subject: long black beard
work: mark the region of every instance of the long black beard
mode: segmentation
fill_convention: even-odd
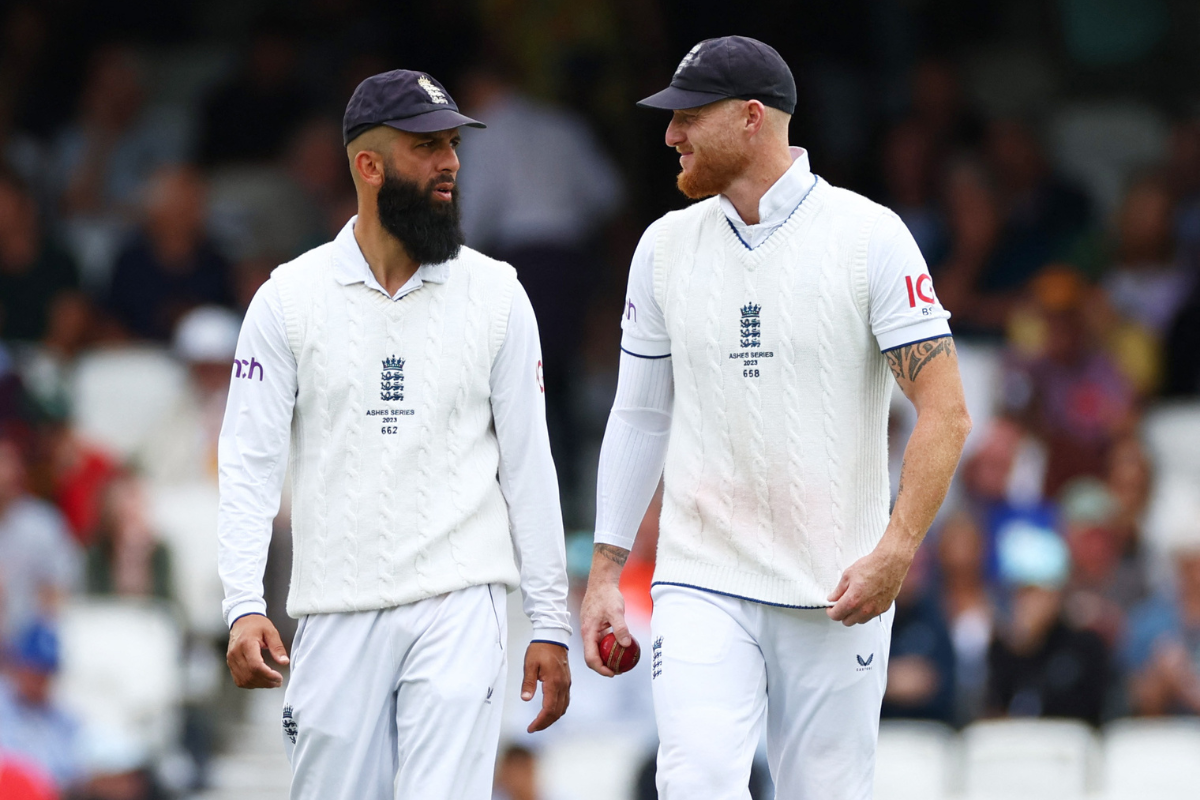
[[[438,264],[456,258],[465,240],[461,227],[457,185],[453,188],[451,201],[447,202],[434,199],[433,194],[436,184],[448,182],[446,178],[440,176],[433,179],[423,188],[416,182],[404,179],[395,174],[393,170],[387,170],[377,197],[378,214],[383,228],[399,240],[414,260],[420,264]]]

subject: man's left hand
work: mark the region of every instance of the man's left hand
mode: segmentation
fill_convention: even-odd
[[[527,649],[524,665],[524,677],[521,689],[521,699],[527,702],[533,698],[537,683],[541,680],[543,697],[542,709],[527,729],[530,734],[546,729],[564,714],[569,704],[571,680],[567,648],[547,642],[532,642]]]
[[[884,548],[881,543],[875,550],[853,563],[844,571],[836,588],[827,599],[836,604],[826,611],[831,620],[842,622],[846,627],[866,622],[885,612],[893,603],[912,563],[912,556],[905,553]]]

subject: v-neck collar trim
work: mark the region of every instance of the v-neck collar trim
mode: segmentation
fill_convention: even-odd
[[[786,235],[799,226],[812,215],[824,203],[824,197],[828,184],[818,176],[815,183],[785,221],[762,242],[757,247],[751,248],[741,237],[732,223],[724,213],[719,204],[714,204],[715,213],[720,214],[727,240],[739,254],[739,258],[751,265],[755,265],[764,259],[777,248]]]

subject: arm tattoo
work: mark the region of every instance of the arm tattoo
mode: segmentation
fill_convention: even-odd
[[[624,566],[629,555],[629,551],[615,546],[603,544],[594,544],[594,554],[601,556],[615,563],[619,566]]]
[[[955,349],[952,337],[945,336],[908,345],[889,350],[885,354],[889,366],[897,381],[915,381],[923,367],[940,355],[954,353]]]

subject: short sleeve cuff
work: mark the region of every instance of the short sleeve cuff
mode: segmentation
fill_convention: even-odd
[[[879,334],[876,338],[880,349],[883,352],[925,340],[952,335],[947,319],[929,319]]]
[[[247,600],[231,607],[227,612],[225,618],[228,627],[231,627],[240,617],[252,614],[266,615],[266,604],[264,600]]]
[[[669,340],[660,340],[660,341],[640,339],[626,333],[622,335],[621,346],[622,351],[634,356],[642,358],[655,359],[670,357],[671,352],[671,344]]]
[[[534,626],[531,641],[532,642],[546,642],[556,644],[566,648],[568,647],[568,641],[570,637],[570,631],[566,629]]]
[[[594,534],[594,546],[599,544],[613,546],[626,550],[631,550],[634,543],[634,537],[624,536],[609,532],[597,530]]]

